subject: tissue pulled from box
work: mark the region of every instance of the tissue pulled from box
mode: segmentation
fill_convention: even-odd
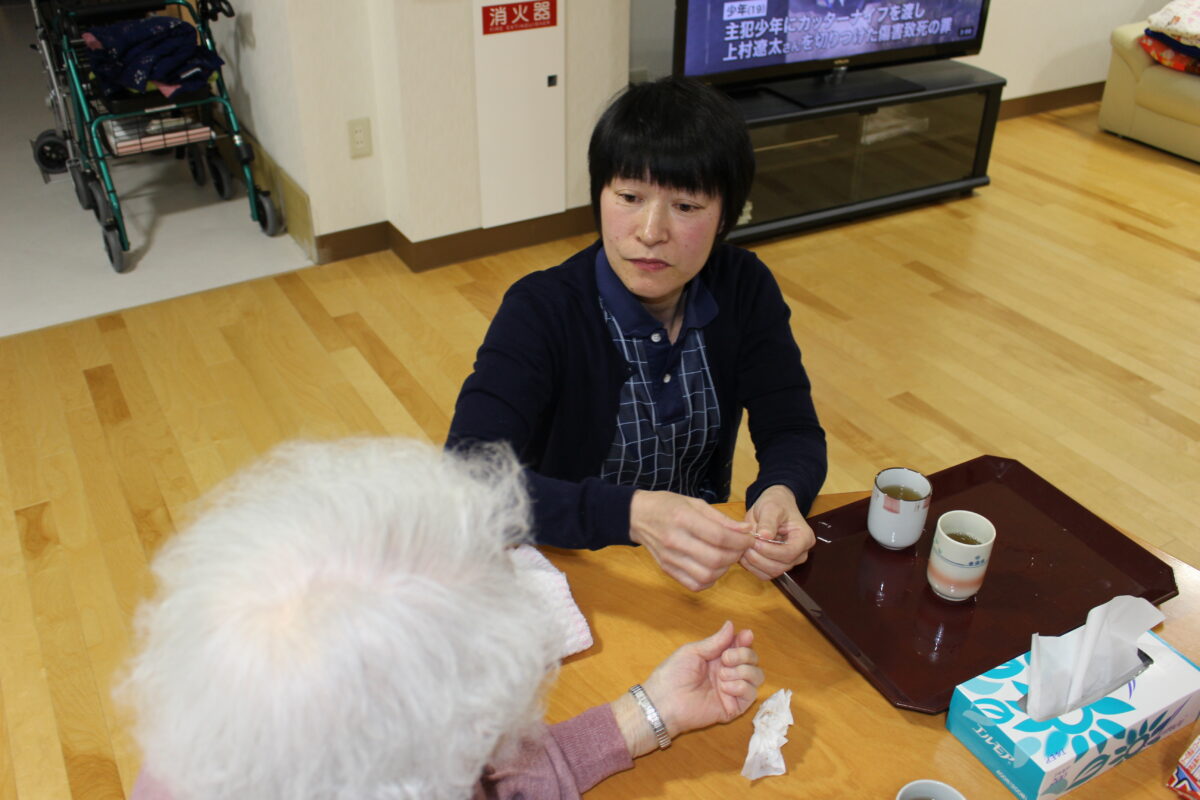
[[[1033,635],[1030,654],[1029,683],[1026,712],[1036,722],[1058,717],[1117,689],[1140,671],[1142,663],[1138,653],[1137,641],[1141,635],[1164,619],[1161,612],[1145,599],[1124,595],[1091,609],[1083,626],[1058,637]]]
[[[782,746],[788,741],[786,735],[787,729],[794,721],[790,710],[791,690],[781,689],[762,703],[753,720],[754,731],[749,743],[748,753],[741,774],[752,781],[763,776],[786,774],[786,769],[781,750]]]

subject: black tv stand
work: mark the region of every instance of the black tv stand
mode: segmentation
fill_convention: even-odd
[[[911,94],[923,91],[923,86],[880,69],[850,72],[843,67],[822,75],[773,82],[764,86],[767,90],[806,108],[816,108],[871,99],[876,99],[899,94]]]
[[[789,79],[726,90],[747,118],[758,169],[742,219],[727,237],[732,242],[750,241],[956,195],[965,195],[989,183],[987,167],[1005,79],[961,62],[945,60],[846,73],[840,96],[838,84],[821,85],[815,98],[801,91],[822,81]]]

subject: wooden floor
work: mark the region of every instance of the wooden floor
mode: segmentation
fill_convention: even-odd
[[[0,799],[121,798],[130,790],[140,761],[109,694],[113,676],[128,651],[132,610],[150,588],[147,560],[182,522],[197,495],[282,439],[369,433],[443,439],[458,388],[505,286],[528,271],[555,264],[590,240],[582,237],[414,275],[392,255],[373,255],[0,340]],[[829,492],[863,489],[880,467],[902,464],[931,472],[987,452],[1017,458],[1109,521],[1197,566],[1200,557],[1200,166],[1096,131],[1096,104],[1001,122],[990,169],[994,183],[976,196],[755,246],[784,286],[830,444]],[[743,488],[753,472],[752,453],[743,446],[736,459],[735,489]]]

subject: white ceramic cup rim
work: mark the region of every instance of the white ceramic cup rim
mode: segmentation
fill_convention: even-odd
[[[899,485],[916,490],[921,493],[921,497],[915,500],[903,500],[899,502],[913,503],[920,502],[930,497],[932,493],[932,485],[928,478],[920,472],[907,467],[890,467],[879,471],[874,478],[873,486],[880,491],[884,488],[879,479],[886,473],[904,476]]]
[[[920,779],[908,783],[897,792],[896,800],[905,800],[905,792],[911,789],[930,791],[935,790],[939,791],[938,800],[965,800],[964,794],[952,786],[940,781],[929,779]]]
[[[982,521],[987,527],[982,530],[967,530],[968,535],[982,540],[975,544],[970,544],[951,539],[948,541],[958,548],[968,551],[989,548],[994,542],[996,535],[995,525],[986,517],[978,513],[963,509],[957,509],[944,512],[939,516],[934,528],[934,536],[950,539],[944,528],[944,523],[948,516],[953,520],[962,517],[977,524]]]

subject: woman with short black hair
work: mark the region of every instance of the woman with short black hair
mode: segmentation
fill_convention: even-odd
[[[754,177],[754,156],[745,124],[733,102],[716,90],[685,78],[668,78],[629,87],[608,107],[594,128],[589,149],[592,207],[602,239],[556,267],[520,278],[506,293],[458,399],[447,446],[507,440],[527,467],[538,542],[555,546],[596,549],[613,544],[644,544],[666,572],[694,591],[709,587],[735,562],[767,580],[804,561],[815,539],[804,517],[827,474],[825,439],[814,409],[809,382],[789,324],[790,312],[770,271],[750,252],[721,242],[738,221]],[[709,505],[729,498],[734,448],[742,411],[746,410],[759,464],[758,478],[746,489],[747,519],[735,522]]]
[[[736,225],[751,188],[755,172],[755,161],[749,134],[735,106],[727,97],[695,81],[667,77],[659,83],[634,84],[603,113],[592,133],[588,154],[592,206],[598,230],[602,228],[599,214],[601,191],[615,178],[640,178],[651,175],[654,183],[720,198],[721,212],[717,243]]]

